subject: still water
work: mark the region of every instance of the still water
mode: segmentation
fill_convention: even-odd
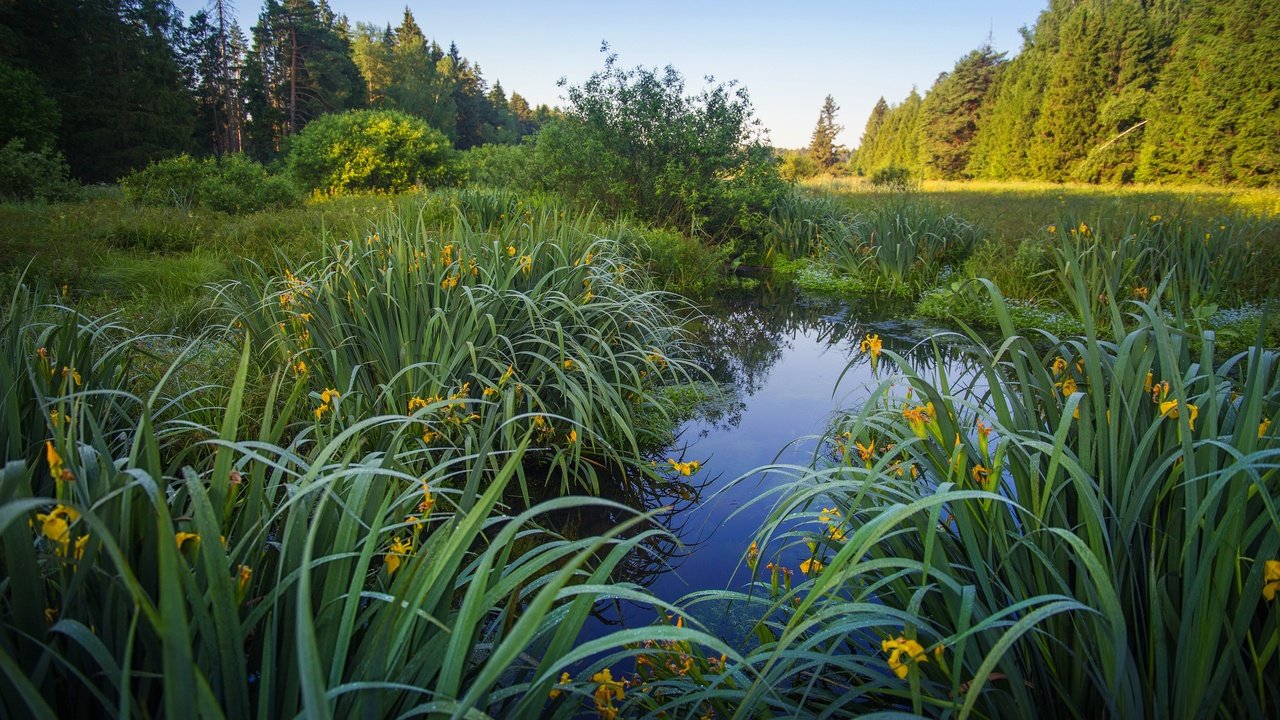
[[[767,288],[759,292],[723,298],[703,311],[707,315],[698,331],[704,350],[698,362],[728,391],[724,400],[681,427],[676,445],[659,457],[702,461],[702,468],[683,492],[668,495],[658,490],[629,502],[646,510],[670,505],[672,509],[658,518],[674,537],[656,542],[626,566],[624,580],[645,585],[660,599],[674,601],[699,590],[742,589],[751,578],[741,558],[773,506],[769,490],[789,480],[785,475],[752,471],[774,463],[806,465],[812,461],[821,437],[837,410],[858,408],[886,375],[884,357],[879,378],[872,374],[868,358],[858,347],[866,334],[879,334],[885,349],[905,356],[920,374],[932,375],[939,356],[952,376],[971,374],[960,360],[965,342],[947,328],[905,319],[904,307],[860,305]],[[619,627],[644,627],[657,619],[654,608],[627,603],[603,603],[599,607],[583,639],[597,637]],[[708,628],[730,642],[744,637],[752,622],[722,604],[704,604],[692,612]],[[601,529],[619,518],[598,518]]]

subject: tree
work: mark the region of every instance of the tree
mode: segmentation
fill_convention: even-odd
[[[684,78],[673,67],[622,69],[615,54],[607,55],[604,70],[594,73],[585,83],[567,88],[569,106],[563,116],[545,125],[538,134],[537,151],[543,183],[571,197],[620,213],[632,212],[652,222],[696,233],[712,240],[749,239],[761,231],[768,212],[785,187],[778,176],[775,155],[766,144],[746,91],[734,83],[712,85],[695,94],[686,94]]]
[[[831,95],[827,95],[824,102],[808,148],[808,156],[821,171],[828,171],[837,164],[839,152],[843,149],[836,144],[836,136],[845,129],[835,122],[835,115],[839,108]]]
[[[38,75],[49,97],[56,103],[62,116],[57,139],[74,176],[85,181],[112,181],[147,162],[189,149],[194,123],[194,102],[184,86],[174,47],[180,28],[175,7],[167,0],[11,0],[0,5],[0,34],[9,63]]]
[[[181,58],[187,85],[197,105],[195,136],[198,149],[220,155],[239,152],[243,149],[241,130],[244,118],[244,109],[239,92],[239,79],[243,66],[247,42],[233,19],[228,26],[225,16],[221,20],[202,9],[192,15],[188,22],[181,45]],[[214,6],[215,12],[223,3],[218,1]]]
[[[1280,9],[1266,0],[1232,0],[1228,2],[1194,4],[1180,31],[1171,60],[1163,68],[1149,105],[1138,178],[1144,180],[1232,182],[1254,185],[1280,184],[1280,89],[1275,80],[1280,77]]]
[[[941,76],[927,95],[923,107],[921,146],[926,173],[945,179],[956,179],[965,177],[974,138],[977,132],[982,106],[1002,67],[1004,54],[996,52],[987,45],[971,52],[959,60],[952,71]]]
[[[336,17],[324,2],[318,4],[310,0],[265,0],[258,24],[253,27],[254,47],[246,67],[246,95],[250,119],[249,128],[254,154],[266,159],[281,151],[285,137],[301,130],[307,123],[324,114],[364,106],[368,93],[362,76],[352,58],[345,19]]]
[[[856,158],[856,167],[859,174],[867,175],[872,170],[871,162],[876,157],[879,140],[879,133],[889,112],[889,107],[884,97],[880,97],[874,107],[868,119],[861,137]]]

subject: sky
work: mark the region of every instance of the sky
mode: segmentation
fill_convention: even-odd
[[[747,88],[756,111],[775,146],[789,148],[807,146],[825,96],[831,93],[840,108],[836,121],[846,128],[837,140],[846,146],[856,146],[870,111],[880,96],[894,104],[906,97],[914,85],[922,93],[963,55],[990,39],[994,49],[1015,54],[1022,44],[1017,28],[1032,25],[1048,0],[873,0],[765,2],[761,1],[660,0],[643,2],[491,0],[474,4],[457,0],[330,0],[331,8],[355,22],[399,25],[406,4],[425,33],[446,48],[455,41],[462,55],[479,64],[487,83],[501,82],[507,93],[518,92],[532,104],[564,105],[560,77],[578,85],[603,66],[602,41],[607,41],[623,67],[672,65],[685,76],[688,90],[697,90],[709,74],[718,81],[737,80]],[[235,0],[237,16],[247,34],[261,10],[261,0]],[[207,0],[176,0],[177,7],[187,15],[207,5]]]

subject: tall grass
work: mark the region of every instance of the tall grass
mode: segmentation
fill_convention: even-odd
[[[811,468],[772,468],[795,479],[761,501],[777,503],[746,559],[756,583],[750,593],[703,592],[685,599],[685,604],[737,602],[754,609],[759,645],[721,678],[658,670],[654,682],[669,684],[680,708],[715,702],[729,711],[826,717],[895,709],[930,715],[1094,717],[1271,716],[1280,706],[1280,603],[1273,598],[1280,571],[1280,439],[1273,421],[1280,407],[1280,355],[1259,347],[1215,363],[1210,335],[1195,354],[1179,322],[1167,322],[1160,308],[1136,302],[1112,309],[1134,315],[1103,337],[1091,323],[1082,338],[1018,337],[999,293],[991,292],[1008,339],[977,351],[986,383],[956,387],[942,368],[935,377],[918,377],[903,358],[884,350],[882,380],[871,401],[835,424],[826,456]]]
[[[528,457],[543,456],[564,489],[578,482],[598,492],[595,468],[636,456],[664,430],[638,421],[643,413],[661,418],[665,410],[654,390],[665,383],[687,382],[694,365],[683,359],[689,339],[679,329],[682,311],[672,296],[648,289],[644,275],[629,267],[614,242],[592,235],[590,220],[564,219],[554,207],[519,209],[480,218],[476,228],[464,217],[439,230],[417,217],[389,217],[364,239],[328,245],[322,258],[278,279],[268,276],[227,286],[221,292],[239,312],[240,321],[262,351],[257,358],[264,368],[289,367],[304,380],[315,401],[302,413],[313,414],[317,431],[329,437],[357,419],[379,414],[419,413],[418,439],[426,456],[437,445],[465,447],[474,424],[496,416],[508,450],[526,430],[534,431],[535,447]],[[377,433],[367,431],[361,439],[377,448]],[[338,399],[331,402],[322,396],[325,390],[337,390]]]
[[[327,438],[317,429],[289,424],[293,409],[308,403],[305,380],[283,370],[273,374],[263,416],[250,419],[245,395],[257,347],[245,341],[216,426],[197,426],[183,418],[163,422],[156,399],[177,368],[166,370],[149,397],[130,396],[112,374],[87,371],[42,399],[9,384],[0,404],[8,424],[0,496],[0,707],[14,716],[110,715],[347,717],[356,715],[527,716],[540,714],[560,674],[603,653],[625,654],[637,631],[606,638],[575,652],[571,647],[597,598],[649,599],[633,584],[604,585],[614,567],[657,531],[628,532],[641,518],[608,501],[563,497],[509,516],[500,503],[534,438],[525,430],[510,449],[496,415],[477,422],[471,445],[424,469],[416,419],[401,413],[364,417]],[[18,378],[44,382],[47,332],[30,302],[10,311],[1,357]],[[568,541],[540,528],[537,520],[549,512],[592,507],[622,516],[622,525],[603,535]],[[113,355],[93,323],[80,322],[56,346]],[[94,409],[94,398],[134,408],[125,443]],[[357,438],[378,429],[388,438],[378,451],[362,450]],[[569,717],[577,705],[563,701],[547,709],[552,716]],[[693,630],[676,629],[666,635],[717,644]],[[69,419],[48,426],[50,406]]]

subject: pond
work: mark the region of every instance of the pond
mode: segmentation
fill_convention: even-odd
[[[625,580],[645,585],[661,600],[674,601],[701,590],[743,589],[751,580],[742,558],[777,497],[769,492],[789,480],[784,474],[752,472],[770,464],[810,465],[822,436],[837,410],[858,408],[887,375],[883,357],[879,374],[873,374],[868,357],[858,348],[866,334],[878,334],[887,349],[905,357],[920,374],[932,375],[940,357],[950,377],[974,377],[974,371],[962,360],[965,341],[950,328],[905,318],[909,308],[893,304],[859,304],[808,296],[788,287],[765,287],[761,291],[724,297],[702,310],[707,315],[697,330],[703,349],[698,361],[726,390],[725,398],[680,427],[677,444],[654,459],[697,460],[703,464],[687,489],[669,496],[659,494],[631,502],[650,509],[671,505],[658,519],[675,538],[648,545],[649,554],[629,564]],[[656,619],[654,608],[624,602],[600,604],[583,638],[596,638],[618,627],[644,627]],[[733,644],[746,638],[754,619],[736,617],[734,607],[721,603],[699,604],[692,613],[715,634]],[[600,517],[582,524],[606,527],[622,517]],[[781,557],[793,569],[802,558],[797,548],[795,558]]]

